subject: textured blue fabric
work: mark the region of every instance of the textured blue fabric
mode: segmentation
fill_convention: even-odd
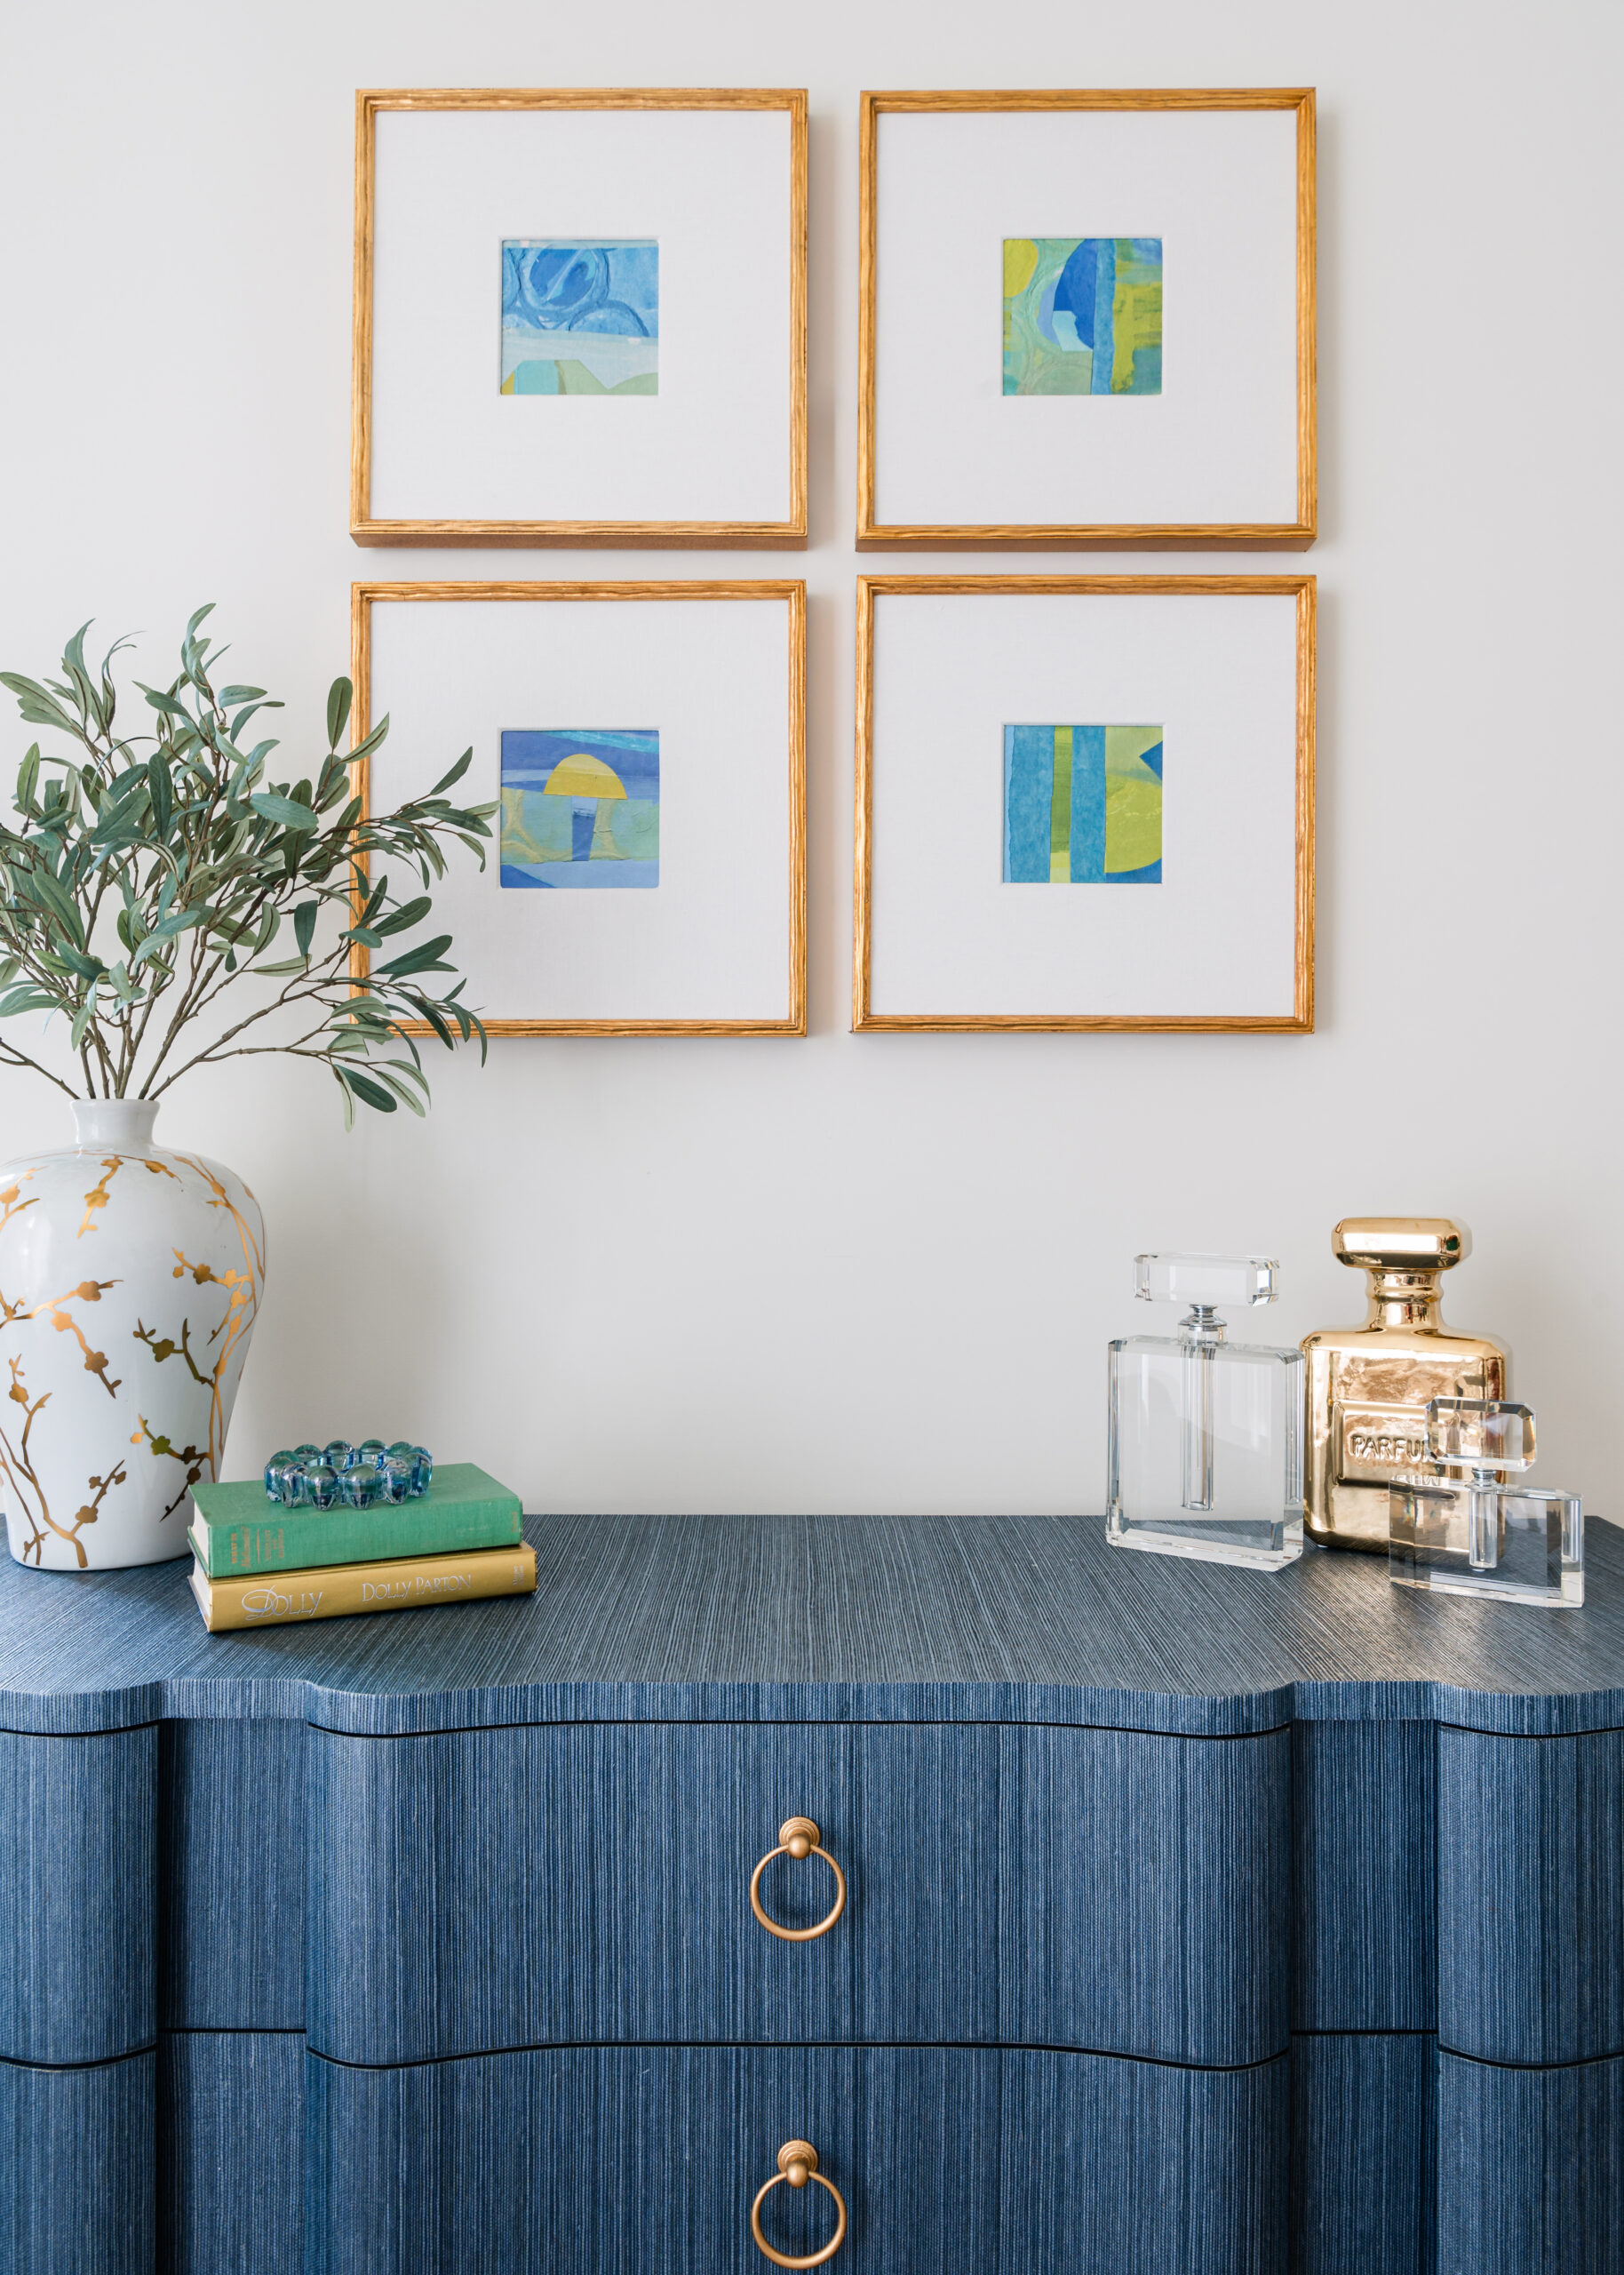
[[[163,1835],[160,1863],[161,2023],[167,2030],[304,2031],[306,2008],[306,1750],[312,1735],[299,1722],[173,1721],[161,1726],[158,1812]]]
[[[1290,2258],[1291,2275],[1434,2275],[1437,2194],[1436,2040],[1426,2032],[1389,2032],[1378,2035],[1331,2033],[1294,2037],[1291,2058],[1292,2111]]]
[[[1536,1736],[1624,1727],[1624,1530],[1593,1522],[1587,1536],[1590,1601],[1545,1618],[1392,1588],[1377,1559],[1314,1550],[1263,1585],[1253,1572],[1111,1550],[1096,1517],[551,1517],[526,1521],[539,1573],[534,1597],[280,1628],[252,1636],[206,1634],[179,1564],[84,1575],[37,1574],[0,1558],[0,1730],[92,1731],[164,1720],[283,1718],[370,1735],[523,1721],[600,1719],[1061,1721],[1224,1736],[1310,1720],[1416,1720]]]
[[[0,1881],[0,2268],[21,2275],[286,2275],[309,2269],[692,2275],[760,2265],[740,2223],[780,2141],[816,2123],[852,2186],[854,2232],[837,2273],[1431,2275],[1431,2269],[1620,2275],[1624,2110],[1624,1558],[1596,1526],[1586,1610],[1540,1617],[1407,1597],[1371,1559],[1317,1555],[1270,1579],[1106,1551],[1092,1520],[654,1520],[536,1521],[544,1585],[535,1600],[210,1640],[165,1571],[65,1580],[13,1571],[1,1585]],[[847,1914],[825,1938],[781,1944],[751,1918],[744,1884],[787,1815],[811,1815],[848,1876]],[[825,1866],[779,1859],[762,1883],[775,1917],[808,1925],[830,1900]],[[788,2241],[817,2205],[777,2206]]]
[[[873,2275],[1270,2275],[1283,2268],[1287,2063],[1220,2073],[1067,2055],[919,2049],[670,2048],[520,2053],[400,2070],[359,2071],[311,2059],[312,2218],[309,2275],[761,2275],[747,2213],[783,2140],[805,2137],[848,2201],[850,2232],[832,2269]],[[800,2197],[776,2187],[762,2218],[779,2249],[816,2249],[832,2232],[830,2200],[814,2183]],[[418,2191],[401,2188],[401,2173],[433,2175]]]
[[[1624,2055],[1624,1730],[1552,1740],[1516,1739],[1445,1728],[1439,1734],[1439,2037],[1450,2051],[1491,2061],[1548,2065]]]
[[[151,2044],[155,2032],[156,1728],[147,1728],[98,1737],[30,1739],[0,1732],[0,2060],[51,2064],[100,2062]]]
[[[310,2038],[314,2049],[351,2063],[383,2064],[569,2040],[1003,2040],[1224,2066],[1254,2063],[1286,2050],[1290,1889],[1289,1739],[1188,1740],[1087,1728],[657,1725],[537,1727],[378,1742],[314,1734],[311,1806]],[[812,1816],[852,1889],[840,1932],[793,1946],[764,1935],[742,1899],[754,1863],[775,1846],[783,1818]],[[826,1866],[780,1861],[763,1887],[768,1904],[791,1927],[820,1918],[833,1897]]]
[[[157,2266],[167,2275],[301,2275],[304,2257],[306,2048],[300,2032],[187,2032],[167,2035],[160,2048],[158,2071],[159,2195]]]
[[[114,2062],[59,2069],[28,2067],[0,2062],[0,2266],[10,2275],[152,2275],[155,2243],[155,2055],[149,2051]]]
[[[1295,2032],[1434,2032],[1437,2027],[1437,1726],[1429,1722],[1303,1721],[1293,1730],[1294,1942],[1292,1973],[1292,2027]]]
[[[1439,2052],[1439,2168],[1450,2183],[1439,2191],[1437,2275],[1618,2275],[1624,2267],[1624,2058],[1553,2069],[1506,2068],[1467,2061]]]

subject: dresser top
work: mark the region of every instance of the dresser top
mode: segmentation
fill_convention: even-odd
[[[1312,1549],[1284,1572],[1264,1573],[1109,1548],[1101,1519],[1068,1517],[548,1517],[525,1521],[539,1568],[535,1596],[209,1635],[187,1585],[190,1561],[83,1576],[40,1573],[0,1559],[0,1729],[70,1734],[179,1717],[294,1718],[365,1736],[551,1720],[682,1720],[1046,1721],[1225,1736],[1274,1728],[1296,1719],[1422,1719],[1528,1736],[1624,1726],[1624,1530],[1593,1521],[1587,1529],[1588,1604],[1558,1611],[1437,1597],[1392,1586],[1380,1558]]]

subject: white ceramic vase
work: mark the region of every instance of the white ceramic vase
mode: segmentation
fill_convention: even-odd
[[[23,1564],[66,1571],[141,1565],[184,1554],[191,1486],[218,1477],[229,1420],[262,1292],[265,1250],[262,1213],[235,1174],[201,1155],[162,1151],[152,1143],[155,1101],[76,1101],[76,1142],[68,1149],[13,1161],[0,1169],[0,1457],[11,1554]]]

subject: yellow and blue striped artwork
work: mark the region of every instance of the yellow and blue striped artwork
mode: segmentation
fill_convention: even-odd
[[[1158,883],[1162,882],[1163,730],[1159,725],[1091,724],[1018,725],[1004,728],[1003,882],[1013,883]]]
[[[1162,240],[1158,237],[1006,238],[1003,243],[1004,274],[1003,392],[1005,395],[1158,395],[1162,390]]]
[[[659,884],[659,737],[657,730],[505,730],[501,735],[500,884],[515,888],[652,888]]]

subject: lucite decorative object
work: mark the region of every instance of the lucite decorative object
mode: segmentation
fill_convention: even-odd
[[[274,1453],[264,1467],[266,1497],[283,1505],[324,1509],[338,1507],[368,1508],[380,1502],[398,1504],[422,1497],[433,1481],[433,1457],[428,1449],[400,1440],[386,1448],[381,1440],[370,1439],[356,1444],[337,1438],[320,1449],[311,1442]]]
[[[1129,1337],[1109,1345],[1110,1417],[1108,1538],[1116,1546],[1273,1569],[1296,1560],[1302,1551],[1301,1423],[1304,1363],[1298,1350],[1229,1342],[1218,1305],[1256,1306],[1275,1299],[1277,1264],[1251,1257],[1143,1254],[1135,1258],[1135,1294],[1141,1300],[1189,1305],[1175,1337]]]
[[[1583,1513],[1579,1497],[1503,1481],[1532,1466],[1537,1450],[1532,1411],[1513,1402],[1439,1398],[1426,1407],[1426,1456],[1445,1474],[1406,1473],[1396,1478],[1389,1490],[1389,1577],[1399,1585],[1557,1608],[1583,1604]]]

